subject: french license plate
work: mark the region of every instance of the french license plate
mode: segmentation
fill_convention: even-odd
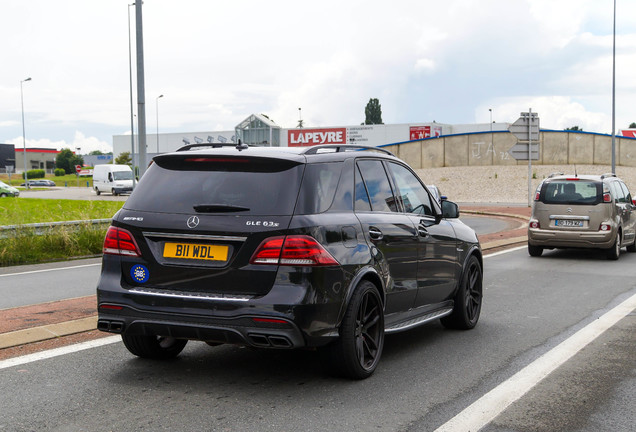
[[[167,258],[194,259],[200,260],[227,261],[229,247],[221,245],[210,245],[186,243],[165,243],[164,247],[163,256]]]
[[[583,227],[583,221],[571,220],[555,220],[555,226],[572,227]]]

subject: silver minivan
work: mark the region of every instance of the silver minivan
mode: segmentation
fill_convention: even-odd
[[[528,251],[531,256],[540,256],[544,249],[565,248],[597,248],[606,250],[607,259],[619,259],[621,247],[626,247],[629,252],[636,252],[636,203],[625,183],[614,174],[594,175],[571,175],[553,174],[543,181],[536,190],[528,230]]]

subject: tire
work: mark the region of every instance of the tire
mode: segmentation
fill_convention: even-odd
[[[111,189],[113,190],[111,191],[113,196],[117,196],[118,195],[115,189]]]
[[[620,256],[620,242],[621,232],[619,231],[613,246],[606,250],[606,258],[609,260],[618,260]]]
[[[384,338],[384,318],[382,301],[375,285],[368,281],[362,281],[356,288],[347,309],[340,327],[340,336],[337,340],[321,349],[320,353],[323,364],[331,374],[352,379],[365,379],[372,375],[378,364],[382,353]]]
[[[451,314],[444,317],[440,320],[443,326],[447,328],[468,330],[475,327],[479,319],[481,309],[483,292],[482,282],[483,276],[481,266],[476,256],[472,255],[469,259],[463,275],[461,283],[454,299],[454,308]]]
[[[178,356],[187,344],[187,340],[181,339],[176,339],[172,337],[137,335],[129,335],[123,334],[122,339],[124,344],[131,353],[142,358],[157,359],[170,359]]]
[[[630,245],[626,247],[626,250],[631,253],[636,252],[636,238],[633,243]]]
[[[528,242],[528,252],[530,256],[535,257],[539,257],[541,256],[543,251],[543,247],[530,245]]]
[[[97,196],[99,196],[101,193],[102,192],[98,189],[100,188],[95,187],[95,191]]]
[[[0,196],[2,198],[4,198],[8,196],[6,193],[1,193]]]

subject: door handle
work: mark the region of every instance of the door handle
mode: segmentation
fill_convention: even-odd
[[[383,238],[383,234],[382,231],[375,227],[369,227],[369,235],[372,240],[380,240]]]

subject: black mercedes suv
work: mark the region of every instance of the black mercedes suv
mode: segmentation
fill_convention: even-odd
[[[115,216],[105,238],[102,269],[97,288],[99,330],[120,334],[128,351],[140,357],[165,359],[179,355],[189,339],[214,344],[227,343],[274,349],[315,348],[330,372],[358,380],[372,375],[381,356],[385,333],[403,331],[438,318],[446,328],[472,329],[478,322],[482,298],[482,255],[476,233],[460,221],[457,204],[434,199],[418,176],[402,161],[385,149],[345,145],[296,148],[270,148],[241,146],[188,145],[177,152],[156,156],[129,199]]]

